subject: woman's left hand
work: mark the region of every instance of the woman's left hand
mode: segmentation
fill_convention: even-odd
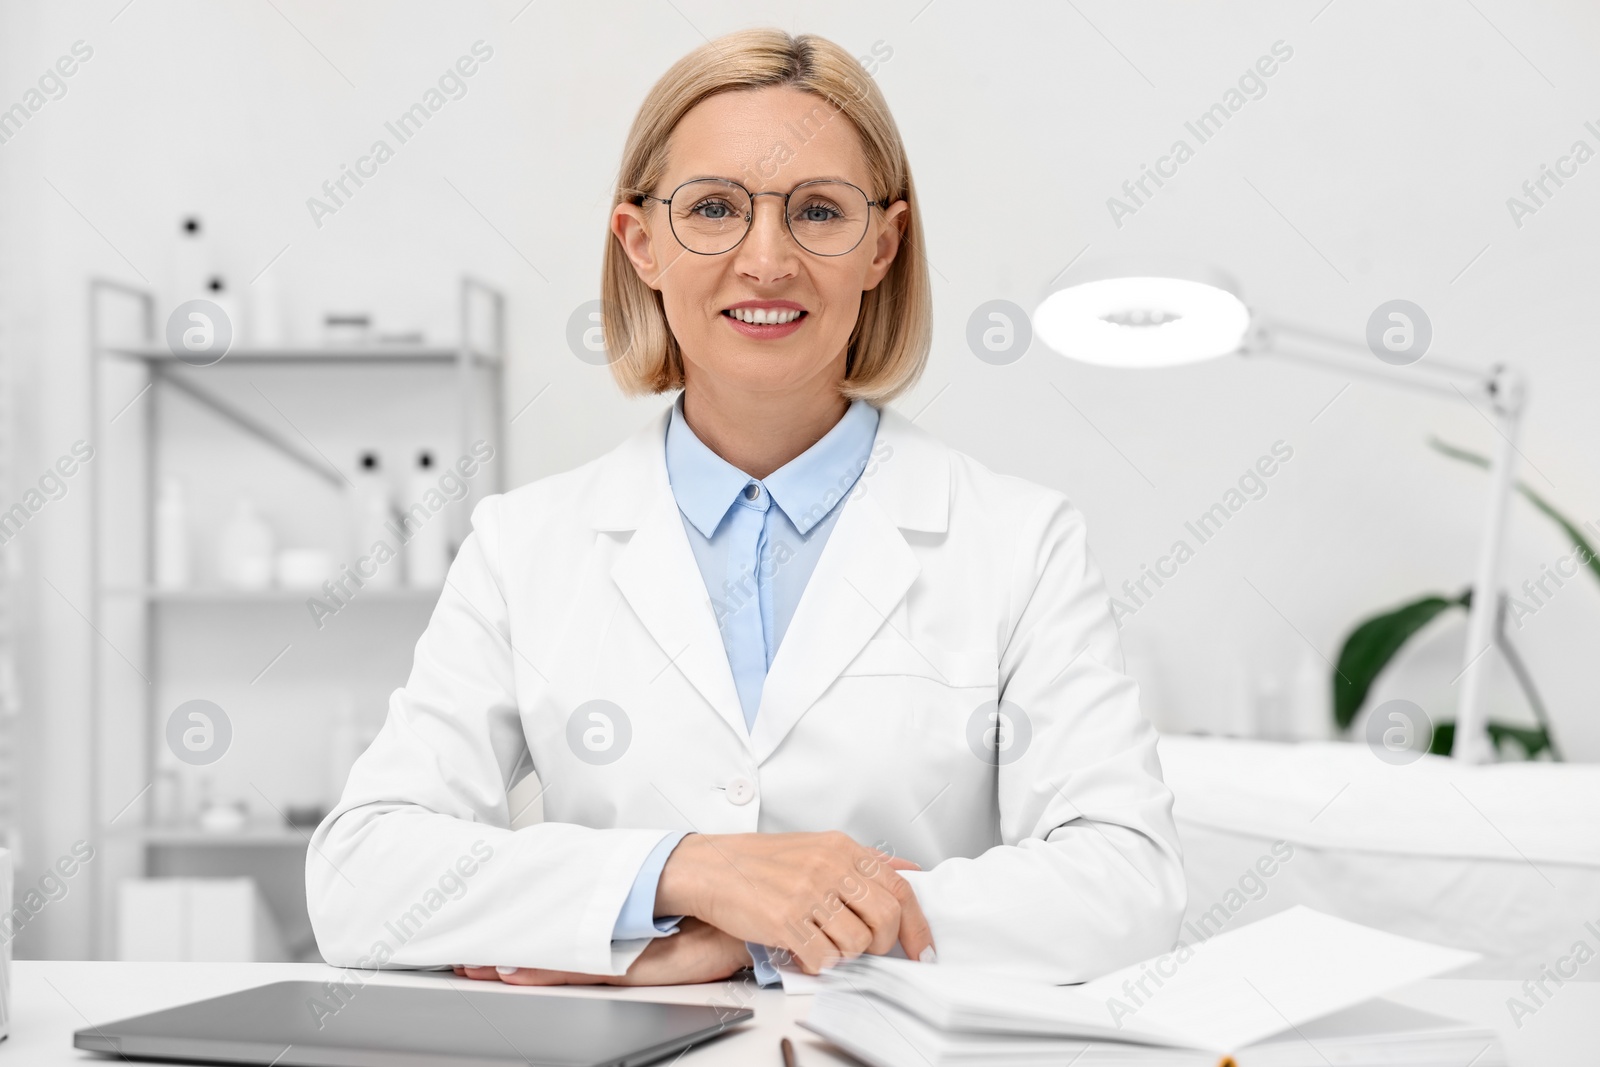
[[[608,984],[617,985],[649,985],[694,984],[721,980],[752,964],[751,957],[744,942],[696,918],[687,917],[680,921],[677,934],[655,938],[623,975],[600,975],[533,968],[519,968],[504,974],[495,967],[454,967],[455,974],[479,980],[494,980],[520,985]]]

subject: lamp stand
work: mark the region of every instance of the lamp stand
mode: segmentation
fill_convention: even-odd
[[[1517,456],[1516,446],[1527,389],[1519,374],[1500,364],[1487,371],[1435,358],[1407,366],[1377,366],[1365,345],[1311,331],[1281,321],[1257,319],[1240,347],[1240,354],[1273,356],[1381,381],[1388,385],[1419,389],[1473,405],[1474,396],[1487,401],[1493,415],[1489,417],[1499,437],[1489,463],[1489,486],[1472,588],[1462,670],[1455,680],[1461,685],[1452,756],[1471,764],[1491,761],[1496,753],[1487,733],[1483,701],[1489,649],[1499,646],[1531,698],[1532,690],[1524,667],[1505,637],[1499,588],[1499,568]],[[1543,709],[1535,700],[1535,711],[1543,723]]]

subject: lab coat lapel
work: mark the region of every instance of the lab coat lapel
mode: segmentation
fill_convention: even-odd
[[[920,572],[921,565],[901,529],[945,530],[949,492],[948,459],[941,445],[892,409],[881,407],[879,427],[868,466],[846,500],[809,579],[766,677],[752,736],[755,759],[763,763],[868,642],[882,631]]]
[[[600,481],[593,511],[596,528],[635,531],[612,565],[610,574],[627,603],[659,646],[664,658],[657,662],[632,665],[654,679],[660,671],[679,670],[746,746],[750,740],[728,658],[701,573],[688,540],[666,472],[664,441],[669,409],[613,453]]]
[[[881,629],[920,571],[920,565],[902,535],[868,489],[862,495],[847,499],[809,579],[764,682],[761,701],[751,736],[757,763],[765,761],[869,639]]]

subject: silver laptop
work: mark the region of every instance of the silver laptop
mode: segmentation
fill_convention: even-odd
[[[753,1017],[751,1009],[497,991],[367,985],[345,987],[336,998],[324,984],[296,981],[275,983],[75,1032],[74,1047],[129,1058],[292,1067],[440,1067],[454,1065],[565,1067],[631,1067],[650,1063],[717,1037]]]

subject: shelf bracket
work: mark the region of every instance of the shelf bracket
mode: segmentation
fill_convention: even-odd
[[[339,490],[347,484],[347,479],[323,459],[310,456],[285,436],[230,403],[163,367],[152,365],[152,372],[157,379],[234,424]]]

